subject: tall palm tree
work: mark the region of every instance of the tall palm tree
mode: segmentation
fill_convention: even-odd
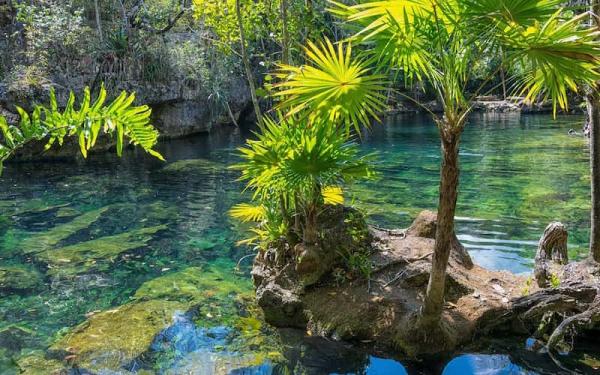
[[[590,134],[590,163],[591,185],[591,217],[590,240],[590,255],[595,261],[600,263],[600,93],[598,89],[600,86],[600,82],[596,82],[590,89],[586,96]],[[593,0],[590,0],[591,6],[590,10],[592,25],[600,31],[600,3]]]
[[[474,67],[483,57],[498,57],[501,61],[499,70],[521,72],[508,79],[515,94],[525,96],[527,101],[552,99],[555,115],[559,107],[565,110],[568,106],[567,90],[576,90],[578,84],[591,84],[600,78],[596,68],[600,54],[595,30],[586,26],[586,15],[573,16],[561,9],[561,0],[377,0],[350,6],[334,2],[332,12],[359,28],[352,39],[366,45],[366,53],[381,72],[402,74],[405,82],[420,82],[431,89],[443,107],[443,113],[430,113],[439,130],[442,156],[438,208],[438,223],[432,268],[420,321],[423,325],[438,324],[443,310],[446,272],[454,230],[454,219],[458,195],[459,173],[459,150],[460,140],[476,97],[489,92],[492,81],[500,71],[491,72],[478,89],[466,92],[467,83],[474,81]],[[286,101],[292,112],[302,110],[340,112],[340,102],[315,99],[315,93],[324,92],[332,98],[348,89],[348,81],[319,80],[320,73],[318,66],[315,71],[302,70],[303,74],[291,74],[284,83]],[[375,111],[368,102],[356,103],[347,101],[341,104],[345,117],[355,122],[361,116]],[[419,104],[416,98],[406,97]]]

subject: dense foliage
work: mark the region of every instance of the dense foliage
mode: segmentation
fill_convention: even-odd
[[[370,165],[371,156],[360,156],[358,146],[346,132],[320,119],[309,123],[306,118],[290,117],[280,117],[276,120],[266,118],[255,140],[250,140],[246,146],[240,149],[243,162],[234,167],[242,172],[242,180],[247,182],[247,187],[253,191],[255,205],[242,204],[234,207],[231,212],[232,216],[247,221],[261,222],[259,229],[252,231],[259,236],[253,236],[249,242],[256,242],[264,247],[282,237],[291,238],[293,243],[295,238],[302,238],[305,243],[315,243],[318,238],[316,222],[319,213],[325,204],[340,204],[344,202],[342,186],[358,178],[369,178],[374,175]],[[303,221],[298,226],[294,220]]]
[[[454,219],[458,195],[460,138],[478,96],[493,93],[489,85],[500,72],[510,71],[511,92],[516,96],[523,96],[525,103],[551,99],[555,115],[559,107],[567,110],[569,99],[567,91],[576,91],[583,85],[593,85],[600,77],[596,67],[600,58],[600,49],[597,43],[597,31],[587,25],[587,15],[578,15],[560,8],[562,0],[522,1],[518,0],[408,1],[368,1],[353,5],[334,2],[332,12],[352,24],[350,41],[364,46],[360,57],[352,56],[350,48],[340,42],[337,49],[327,40],[319,45],[309,42],[306,52],[307,64],[299,67],[282,65],[276,96],[282,98],[279,107],[288,110],[288,118],[297,115],[308,122],[298,124],[304,133],[313,132],[313,127],[330,126],[341,136],[349,134],[338,130],[341,124],[358,126],[366,124],[385,107],[383,76],[402,77],[405,85],[418,84],[432,93],[442,108],[441,113],[434,113],[414,96],[404,95],[430,113],[439,130],[442,156],[436,238],[432,268],[420,322],[430,328],[437,326],[443,310],[446,270],[454,236]],[[478,80],[478,66],[483,56],[498,61],[498,69],[489,72],[477,88],[469,90],[469,84]],[[274,186],[271,180],[254,179],[252,164],[243,164],[245,176],[250,180],[249,187],[260,190]],[[315,243],[318,236],[311,228],[311,210],[305,210],[304,244]],[[310,200],[310,192],[300,191],[296,195]],[[267,154],[273,150],[267,144],[261,145]],[[270,196],[271,204],[277,204],[277,197]],[[292,180],[295,187],[301,181]]]

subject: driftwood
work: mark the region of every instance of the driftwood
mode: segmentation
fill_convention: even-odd
[[[567,245],[568,233],[564,225],[559,222],[552,222],[547,226],[539,243],[537,252],[535,258],[535,264],[534,273],[538,286],[544,288],[551,287],[553,275],[556,279],[556,270],[554,265],[566,265],[568,261]]]

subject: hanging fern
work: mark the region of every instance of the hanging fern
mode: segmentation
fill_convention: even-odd
[[[95,144],[99,134],[103,133],[116,138],[116,146],[117,154],[121,157],[124,143],[127,139],[132,144],[140,147],[154,157],[164,160],[160,154],[152,148],[157,144],[159,133],[150,123],[151,109],[147,106],[134,106],[135,94],[123,91],[120,95],[109,104],[105,104],[107,93],[102,85],[98,98],[92,104],[90,90],[86,86],[78,111],[75,107],[75,94],[71,92],[65,108],[61,111],[58,106],[54,91],[50,91],[50,102],[48,106],[36,105],[30,114],[22,108],[16,107],[20,118],[18,125],[9,125],[4,117],[0,115],[0,128],[3,138],[0,142],[0,174],[2,170],[3,162],[12,156],[14,152],[29,142],[36,140],[48,139],[45,149],[49,149],[56,143],[62,145],[66,137],[76,137],[83,157],[87,157],[87,153]]]

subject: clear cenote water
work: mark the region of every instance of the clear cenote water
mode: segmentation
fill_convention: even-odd
[[[340,373],[381,374],[424,373],[465,374],[476,373],[504,374],[533,373],[533,367],[554,371],[547,358],[524,350],[524,343],[490,343],[466,353],[421,362],[387,359],[388,355],[349,345],[305,336],[302,332],[272,329],[262,322],[252,300],[253,292],[248,273],[249,257],[235,265],[250,250],[236,246],[241,228],[227,217],[229,207],[240,200],[241,184],[227,167],[236,161],[235,150],[248,134],[226,129],[210,135],[161,143],[160,149],[169,162],[161,163],[133,150],[119,160],[111,155],[95,156],[85,162],[58,162],[9,164],[0,180],[0,374],[49,374],[74,361],[91,373],[114,374],[239,374]],[[568,226],[570,257],[576,258],[586,253],[589,219],[589,188],[587,144],[583,138],[566,134],[570,128],[580,129],[583,117],[520,116],[514,115],[476,115],[465,130],[461,150],[462,172],[456,231],[479,265],[523,273],[530,271],[537,241],[549,221],[560,220]],[[435,127],[425,116],[391,118],[383,125],[377,125],[363,140],[364,151],[379,151],[380,179],[352,186],[348,200],[365,210],[375,225],[405,228],[420,210],[436,208],[439,158],[439,144]],[[600,364],[585,351],[570,358],[588,370]]]

